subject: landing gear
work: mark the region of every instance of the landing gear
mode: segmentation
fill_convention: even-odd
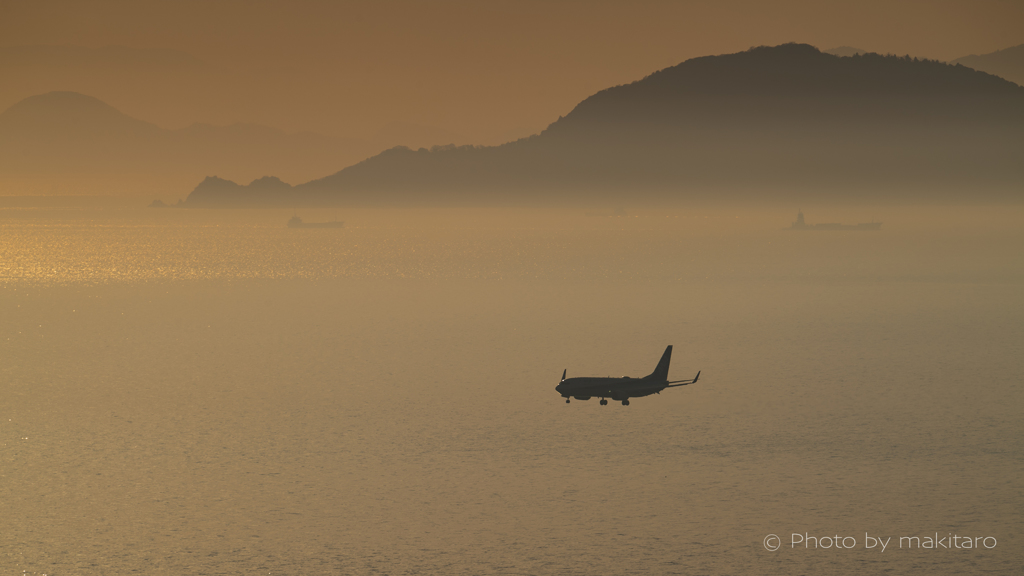
[[[568,398],[567,397],[565,402],[568,404],[570,403],[570,399]]]
[[[607,405],[608,403],[609,402],[605,399],[601,399],[600,401],[600,405]]]
[[[630,404],[628,399],[624,400],[622,400],[622,404],[623,406],[627,406]]]

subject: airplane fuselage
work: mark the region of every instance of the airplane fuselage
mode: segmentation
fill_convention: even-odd
[[[564,380],[556,386],[556,391],[566,398],[572,397],[578,400],[587,400],[592,397],[609,398],[619,401],[634,397],[642,397],[657,393],[666,388],[669,382],[664,381],[664,386],[659,386],[662,382],[641,378],[624,377],[620,378],[608,377],[576,377]]]

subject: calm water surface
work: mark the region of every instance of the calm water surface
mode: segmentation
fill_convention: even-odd
[[[692,210],[616,212],[596,210],[372,210],[302,214],[306,220],[346,219],[344,230],[288,230],[290,212],[111,209],[0,209],[0,574],[689,574],[1014,573],[1024,564],[1023,523],[1024,211],[1018,208],[888,208],[884,215],[834,209],[808,221],[886,221],[880,233],[790,233],[791,211]],[[666,344],[676,345],[670,375],[679,380],[703,370],[699,383],[621,405],[562,400],[553,389],[561,375],[642,375],[651,372]],[[994,548],[899,548],[899,536],[933,536],[995,537]],[[854,540],[853,548],[790,546],[793,534]],[[892,538],[885,551],[865,548],[865,535]],[[764,549],[769,533],[781,537],[779,551]]]

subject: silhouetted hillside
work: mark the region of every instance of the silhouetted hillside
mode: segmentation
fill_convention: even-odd
[[[198,185],[189,196],[187,201],[189,206],[195,207],[237,205],[282,206],[287,205],[291,198],[289,192],[292,186],[274,177],[265,177],[257,179],[245,186],[211,175]]]
[[[538,135],[496,147],[436,147],[430,150],[391,149],[330,176],[292,188],[291,201],[363,203],[483,203],[575,198],[698,199],[772,196],[832,198],[850,200],[1020,198],[1024,179],[1024,88],[992,75],[939,62],[873,54],[836,57],[807,45],[790,44],[689,60],[630,84],[607,89],[589,97]]]
[[[1001,77],[1024,87],[1024,44],[983,55],[971,55],[954,60],[952,64],[958,64]]]
[[[867,51],[858,48],[847,46],[840,46],[832,49],[824,50],[825,53],[837,56],[844,57],[867,54]]]

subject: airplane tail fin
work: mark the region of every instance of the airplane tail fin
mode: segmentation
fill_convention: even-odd
[[[660,381],[667,381],[672,350],[672,345],[668,345],[657,366],[654,371],[646,377],[646,379]]]

